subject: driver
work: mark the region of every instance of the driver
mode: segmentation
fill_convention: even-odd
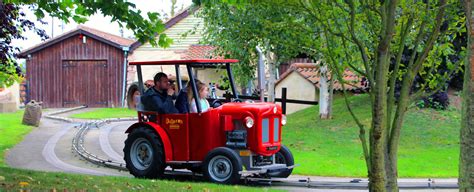
[[[140,97],[146,111],[156,111],[161,114],[178,113],[178,111],[175,107],[173,103],[172,97],[174,94],[174,90],[170,88],[170,84],[167,76],[165,73],[159,72],[154,77],[154,86],[145,91],[144,95]]]

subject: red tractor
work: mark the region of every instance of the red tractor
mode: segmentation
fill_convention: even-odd
[[[205,178],[212,182],[228,184],[235,184],[244,176],[259,175],[257,176],[286,178],[290,175],[294,166],[294,160],[291,151],[281,143],[281,136],[282,126],[286,124],[286,118],[280,106],[273,103],[259,102],[244,102],[238,98],[230,64],[239,62],[237,60],[225,59],[221,60],[186,60],[164,61],[130,62],[130,65],[136,65],[137,69],[140,92],[144,90],[141,71],[141,65],[175,65],[178,88],[182,89],[179,66],[185,64],[196,101],[197,92],[192,67],[225,67],[227,72],[233,97],[232,101],[226,103],[220,99],[210,100],[212,108],[202,113],[198,103],[198,113],[174,114],[159,114],[155,112],[138,110],[139,121],[127,129],[128,136],[125,142],[124,155],[126,166],[132,175],[141,178],[157,178],[163,176],[166,167],[169,166],[174,169],[188,169],[194,172],[203,174]]]

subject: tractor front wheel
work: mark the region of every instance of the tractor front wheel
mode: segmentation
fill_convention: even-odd
[[[235,184],[239,182],[241,177],[241,173],[239,173],[242,169],[242,162],[240,158],[236,152],[231,149],[224,147],[220,147],[215,149],[208,153],[205,160],[203,168],[203,172],[206,179],[212,182],[223,184]]]
[[[275,155],[275,163],[278,164],[285,164],[288,166],[293,166],[294,164],[294,160],[293,156],[291,152],[286,146],[282,145],[280,149]],[[273,177],[283,178],[287,178],[292,173],[292,169],[289,169],[281,171],[268,173],[268,176]]]
[[[125,142],[124,153],[124,159],[126,163],[126,166],[130,173],[136,177],[141,178],[157,178],[163,176],[165,167],[166,167],[163,148],[161,140],[157,134],[152,130],[144,127],[140,127],[133,130],[128,136]]]

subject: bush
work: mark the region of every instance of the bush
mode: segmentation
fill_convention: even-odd
[[[447,91],[440,91],[428,97],[424,98],[418,102],[417,101],[417,106],[421,108],[432,108],[441,110],[445,110],[448,108],[449,104],[449,97]]]

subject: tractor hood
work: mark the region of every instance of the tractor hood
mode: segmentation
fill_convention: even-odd
[[[248,143],[247,148],[251,150],[255,154],[267,156],[270,156],[276,153],[280,149],[281,143],[281,130],[282,110],[280,106],[273,103],[225,103],[220,108],[220,115],[223,116],[230,117],[233,122],[243,122],[239,125],[243,126],[246,118],[251,117],[254,121],[252,128],[243,128],[247,133],[247,141]],[[233,129],[240,129],[236,126],[238,124],[234,124]]]
[[[259,115],[264,114],[282,114],[282,110],[280,106],[276,104],[267,102],[261,103],[247,103],[243,102],[245,103],[226,103],[221,106],[221,115],[232,115],[233,117],[251,114],[252,118],[257,119],[259,118]]]

